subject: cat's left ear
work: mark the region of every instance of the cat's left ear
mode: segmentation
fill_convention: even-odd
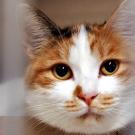
[[[105,26],[108,30],[112,32],[116,32],[120,34],[124,39],[133,43],[135,43],[135,0],[124,0],[119,7],[113,14]]]
[[[60,34],[60,28],[51,20],[40,10],[36,8],[31,5],[25,4],[21,4],[19,8],[20,13],[19,13],[21,17],[20,16],[20,21],[22,25],[23,28],[22,28],[24,40],[24,43],[26,52],[30,58],[33,58],[39,54],[40,54],[41,47],[42,48],[47,45],[49,41],[54,38]]]

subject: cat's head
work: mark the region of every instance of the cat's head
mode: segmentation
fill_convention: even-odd
[[[25,17],[25,42],[26,49],[30,58],[30,62],[26,78],[28,87],[27,100],[28,107],[30,111],[30,115],[43,122],[52,126],[63,130],[67,132],[80,133],[104,133],[118,129],[132,121],[135,115],[135,83],[134,85],[135,73],[134,69],[135,59],[134,55],[135,47],[135,12],[133,11],[135,4],[132,0],[128,0],[123,2],[116,12],[112,16],[106,24],[101,26],[95,25],[86,25],[84,24],[71,26],[63,29],[59,27],[54,23],[42,12],[27,5],[24,5]]]

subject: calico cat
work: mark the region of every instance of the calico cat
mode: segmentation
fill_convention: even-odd
[[[30,61],[26,77],[26,83],[28,87],[27,97],[26,100],[28,107],[29,116],[37,121],[37,127],[41,123],[62,131],[58,135],[65,133],[66,134],[70,133],[77,134],[105,134],[116,131],[124,127],[134,119],[135,115],[135,91],[135,85],[134,81],[135,77],[135,72],[134,68],[135,64],[135,57],[134,53],[135,49],[135,14],[134,10],[135,4],[134,0],[125,0],[113,14],[106,24],[102,25],[98,25],[80,24],[64,28],[61,28],[53,22],[41,11],[29,5],[25,4],[23,6],[23,10],[25,13],[24,19],[25,39],[25,43],[26,51],[30,59]],[[43,132],[43,134],[52,134]]]

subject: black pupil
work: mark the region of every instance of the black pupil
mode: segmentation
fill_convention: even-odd
[[[111,73],[115,71],[117,64],[116,66],[116,61],[112,60],[105,62],[104,66],[107,71]]]
[[[68,73],[69,69],[66,65],[60,64],[61,65],[57,65],[55,70],[56,70],[57,75],[60,75],[58,76],[63,77]]]

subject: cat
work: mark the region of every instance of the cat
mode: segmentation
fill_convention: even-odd
[[[85,135],[100,134],[119,134],[114,131],[118,131],[134,120],[135,116],[135,91],[135,82],[134,84],[135,74],[134,67],[135,61],[135,57],[134,53],[135,49],[135,14],[134,10],[135,4],[134,0],[125,0],[113,14],[107,22],[103,25],[78,24],[64,28],[61,28],[52,21],[41,11],[31,5],[26,4],[22,5],[24,17],[23,23],[25,40],[25,46],[27,54],[30,60],[27,72],[26,73],[26,84],[28,89],[26,99],[28,115],[35,120],[38,128],[40,124],[49,126],[60,131],[59,134],[87,134]],[[55,135],[54,130],[50,131]],[[43,134],[52,134],[43,132]]]

